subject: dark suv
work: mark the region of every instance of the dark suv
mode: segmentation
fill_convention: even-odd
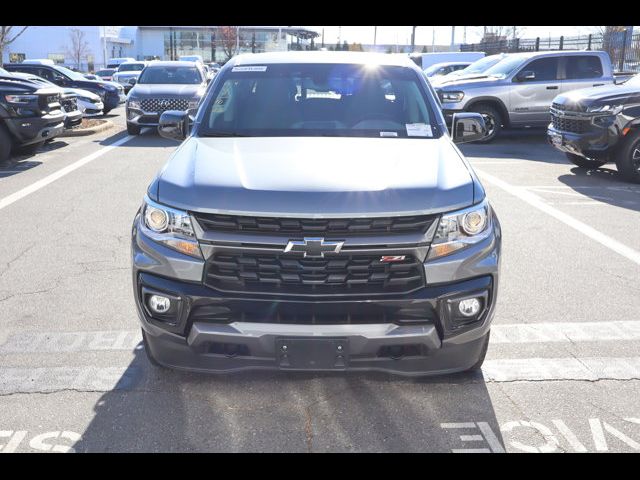
[[[11,72],[21,72],[36,75],[45,79],[61,87],[85,89],[100,96],[104,104],[104,108],[103,113],[106,114],[125,100],[124,87],[108,82],[89,80],[79,73],[58,65],[21,63],[19,64],[5,64],[4,67]]]
[[[178,110],[195,112],[206,89],[208,80],[201,63],[186,61],[156,61],[146,66],[137,79],[128,80],[135,86],[131,89],[127,98],[126,107],[127,130],[130,135],[138,135],[143,127],[149,126],[154,127],[158,125],[160,116],[165,110]]]

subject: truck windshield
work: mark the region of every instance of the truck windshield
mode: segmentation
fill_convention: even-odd
[[[77,72],[75,72],[65,67],[59,66],[55,66],[54,69],[71,79],[74,80],[86,81],[87,79],[81,74]]]
[[[155,66],[153,67],[147,67],[140,76],[138,83],[141,84],[200,84],[203,80],[198,69],[194,67],[188,67],[180,66],[176,67],[172,66]]]
[[[506,57],[485,71],[484,74],[488,76],[506,77],[509,75],[525,61],[524,57],[516,55],[512,56]]]
[[[463,69],[457,71],[451,72],[451,75],[462,75],[482,73],[484,72],[497,63],[504,57],[498,56],[489,56],[481,59],[475,62]]]
[[[333,64],[276,64],[272,65],[236,66],[226,71],[210,96],[201,116],[199,135],[204,136],[343,136],[388,137],[415,137],[432,138],[440,135],[432,106],[416,72],[411,68],[396,66]]]

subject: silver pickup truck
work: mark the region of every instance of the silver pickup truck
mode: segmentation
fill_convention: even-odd
[[[602,51],[549,51],[511,54],[477,77],[448,83],[435,87],[448,125],[454,113],[466,111],[482,113],[485,117],[489,134],[481,142],[489,142],[496,138],[503,128],[536,127],[546,126],[550,121],[550,107],[553,99],[559,94],[578,89],[619,83],[629,78],[624,74],[614,74],[609,55]]]

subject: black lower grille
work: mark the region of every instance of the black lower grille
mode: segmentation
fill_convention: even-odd
[[[189,102],[188,99],[178,98],[147,98],[141,100],[141,110],[148,112],[162,112],[168,110],[188,110],[189,106]]]
[[[561,116],[554,113],[551,114],[553,128],[557,130],[573,133],[584,133],[588,131],[590,127],[590,119],[580,119]]]
[[[425,233],[437,216],[431,215],[367,218],[306,219],[224,215],[196,213],[195,217],[205,231],[242,232],[261,234],[340,236],[421,233]]]
[[[385,263],[380,261],[382,255],[342,254],[328,254],[323,258],[303,258],[301,254],[284,253],[280,252],[271,254],[236,252],[218,252],[213,254],[207,262],[205,282],[208,286],[225,291],[254,292],[288,294],[316,294],[403,293],[413,291],[423,285],[423,270],[421,262],[409,254],[403,261]]]

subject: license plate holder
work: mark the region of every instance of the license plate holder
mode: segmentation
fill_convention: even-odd
[[[348,340],[343,338],[278,338],[275,343],[278,366],[282,369],[299,370],[343,370],[347,368],[349,360],[349,349]]]

